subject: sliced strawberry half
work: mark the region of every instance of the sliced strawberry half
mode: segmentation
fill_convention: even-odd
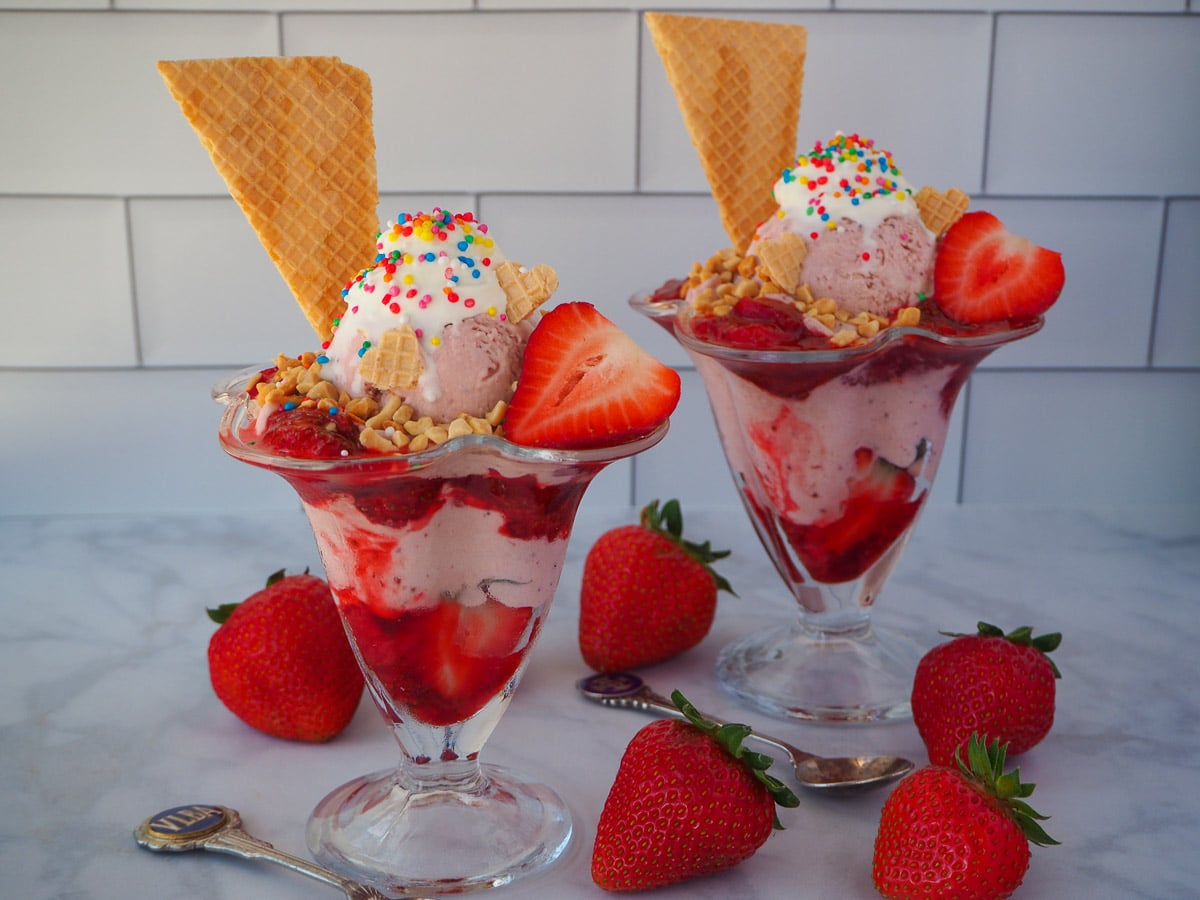
[[[360,653],[383,689],[423,723],[442,726],[464,721],[485,706],[516,673],[540,625],[530,607],[509,607],[493,599],[469,608],[449,598],[430,608],[404,613],[395,618],[384,618],[357,604],[342,607]]]
[[[1036,245],[1027,239],[1010,233],[997,217],[984,210],[964,214],[944,235],[937,251],[934,275],[934,296],[937,304],[948,317],[958,322],[971,324],[1009,320],[1028,320],[1042,314],[1057,300],[1064,286],[1065,275],[1061,254]]]
[[[544,316],[529,338],[517,386],[504,422],[505,434],[510,441],[527,446],[578,449],[614,446],[647,435],[664,422],[674,410],[681,394],[679,375],[640,348],[630,337],[588,303],[575,302],[559,305]]]
[[[790,542],[814,579],[824,583],[842,583],[859,577],[887,551],[913,522],[923,502],[925,490],[919,486],[916,476],[927,461],[927,446],[923,443],[918,447],[916,461],[905,470],[864,446],[855,451],[855,473],[849,480],[850,495],[837,515],[809,525],[798,525],[784,521],[784,527]]]

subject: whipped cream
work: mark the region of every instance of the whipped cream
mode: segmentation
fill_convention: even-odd
[[[431,397],[437,394],[435,354],[442,342],[445,328],[477,315],[507,319],[507,298],[495,275],[495,267],[506,259],[489,236],[487,226],[468,213],[453,214],[436,207],[432,213],[403,214],[386,225],[377,237],[377,256],[373,265],[361,271],[343,290],[347,309],[334,323],[334,332],[321,357],[322,375],[352,396],[362,396],[368,387],[359,373],[360,357],[388,331],[406,324],[417,336],[424,364],[420,390]]]
[[[788,229],[813,240],[818,239],[822,233],[837,230],[844,220],[859,222],[868,233],[889,217],[910,216],[919,218],[914,189],[893,160],[890,151],[875,148],[873,140],[839,133],[825,145],[818,141],[810,153],[799,155],[794,166],[785,170],[774,186],[773,195],[779,207],[774,217],[760,226],[758,238],[766,239]]]

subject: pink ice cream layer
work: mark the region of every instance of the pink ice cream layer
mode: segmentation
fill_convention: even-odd
[[[758,494],[784,518],[801,526],[838,516],[849,496],[849,484],[855,470],[855,452],[863,446],[899,467],[912,464],[922,441],[928,442],[922,476],[932,481],[947,431],[949,411],[944,407],[942,390],[956,373],[954,366],[911,371],[901,380],[860,384],[849,378],[836,378],[818,386],[802,398],[780,398],[726,371],[720,363],[696,353],[691,356],[706,383],[715,418],[722,430],[722,442],[738,483]]]
[[[337,495],[321,504],[305,504],[331,589],[352,591],[379,615],[430,608],[450,596],[465,606],[476,606],[490,599],[511,607],[543,608],[551,602],[565,552],[565,540],[544,538],[517,539],[502,534],[502,513],[448,503],[428,518],[419,519],[406,526],[386,525],[365,516],[348,495]]]

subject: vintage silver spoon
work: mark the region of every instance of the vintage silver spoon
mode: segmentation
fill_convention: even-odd
[[[343,877],[321,866],[279,850],[269,843],[251,835],[241,828],[241,817],[235,809],[215,805],[193,804],[168,809],[145,820],[134,832],[137,843],[148,850],[163,852],[185,851],[200,849],[225,853],[248,859],[270,861],[340,889],[349,900],[388,900],[388,896],[375,889]]]
[[[896,780],[914,769],[916,764],[904,758],[892,756],[823,757],[803,751],[779,739],[754,730],[749,736],[782,751],[793,768],[798,783],[803,787],[828,793],[837,793],[877,786]],[[609,706],[634,709],[679,718],[684,717],[671,701],[655,692],[637,675],[630,673],[595,674],[580,680],[576,686],[587,699]],[[706,717],[718,724],[724,723],[705,712]]]

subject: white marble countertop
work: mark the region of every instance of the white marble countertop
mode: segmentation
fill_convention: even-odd
[[[306,815],[326,791],[356,775],[391,765],[398,751],[368,700],[344,735],[324,746],[285,743],[250,731],[223,708],[209,689],[204,649],[212,629],[204,607],[246,596],[276,567],[320,569],[305,520],[299,511],[286,517],[0,519],[0,804],[0,894],[25,898],[314,898],[338,896],[335,890],[273,866],[212,854],[153,855],[135,846],[131,831],[143,818],[168,807],[197,801],[239,808],[249,831],[302,856]],[[938,629],[970,630],[978,619],[1063,633],[1057,724],[1043,744],[1016,760],[1060,847],[1035,850],[1020,897],[1154,898],[1195,897],[1200,873],[1200,738],[1196,654],[1200,641],[1200,509],[1067,511],[931,506],[879,605],[878,618],[936,644]],[[600,898],[587,872],[595,824],[625,744],[648,719],[636,712],[597,708],[576,696],[573,683],[586,672],[575,641],[579,578],[584,551],[602,530],[624,519],[581,516],[554,610],[513,704],[485,750],[485,760],[538,773],[568,799],[578,836],[563,862],[540,877],[494,892],[497,898]],[[711,664],[725,641],[792,613],[740,510],[692,510],[687,533],[736,550],[724,569],[741,597],[723,599],[713,633],[693,652],[642,673],[662,692],[680,686],[702,709],[753,724],[819,753],[896,752],[924,762],[922,745],[911,723],[841,727],[773,721],[741,709],[715,685]],[[781,812],[784,825],[751,860],[726,873],[657,892],[665,898],[871,898],[870,861],[883,792],[838,800],[805,792],[800,809]]]

